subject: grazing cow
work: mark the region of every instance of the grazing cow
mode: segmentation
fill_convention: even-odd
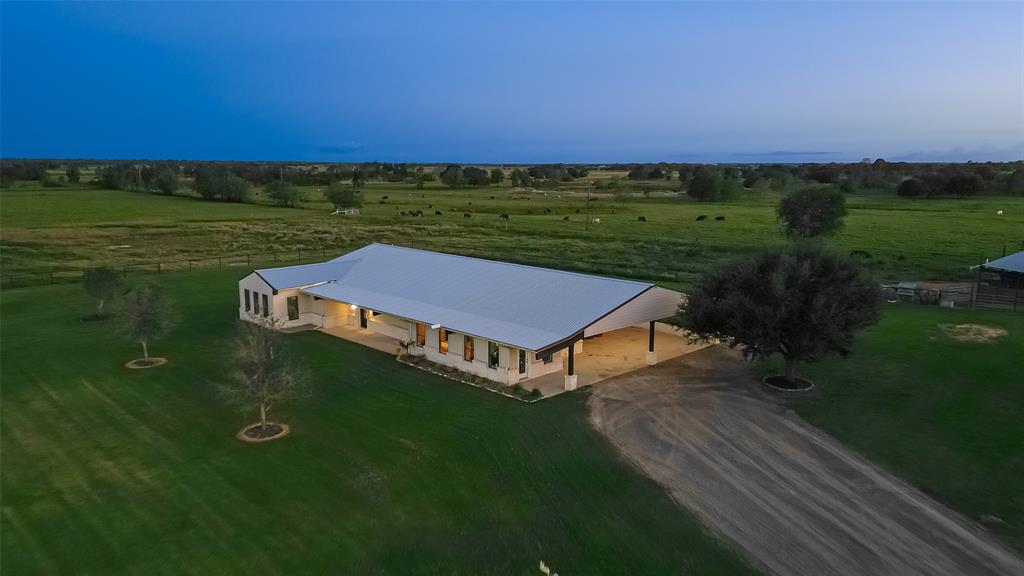
[[[647,220],[645,216],[639,216],[638,219],[638,221],[642,222],[646,222]]]
[[[569,216],[565,216],[563,219],[563,221],[569,221]]]
[[[727,218],[724,216],[716,216],[715,219],[717,221],[723,221]]]
[[[467,213],[464,213],[464,218],[470,218],[472,217],[471,214]]]
[[[440,211],[435,211],[435,215],[440,216],[441,216],[444,214]]]
[[[431,209],[433,208],[432,204],[428,204],[428,208]]]
[[[469,202],[468,205],[472,205],[472,202]]]
[[[423,211],[418,209],[415,213],[416,216],[423,216]]]
[[[703,221],[707,219],[707,215],[699,215],[698,217],[697,215],[696,221]]]
[[[600,224],[601,222],[600,218],[593,218],[591,221],[592,224]]]
[[[495,199],[495,196],[490,196],[490,199],[493,199],[491,200]]]
[[[385,201],[389,199],[389,196],[382,196],[381,199],[383,201]]]
[[[551,213],[551,210],[548,208],[546,208],[544,209],[545,213]]]
[[[507,214],[500,214],[499,217],[500,219],[507,220],[509,219],[509,215]]]
[[[405,211],[401,211],[400,214],[402,216],[406,216],[407,214],[407,212]]]
[[[1000,215],[1000,216],[1004,214],[1004,211],[1002,209],[998,209],[1000,210],[997,210],[996,215]]]
[[[580,213],[580,210],[577,208],[575,212],[578,214]]]

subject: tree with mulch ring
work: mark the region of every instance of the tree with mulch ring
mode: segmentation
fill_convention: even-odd
[[[97,321],[110,319],[114,315],[105,311],[105,305],[117,295],[121,285],[121,278],[113,268],[103,266],[86,269],[83,273],[83,286],[86,292],[96,300],[96,308],[95,312],[82,318],[83,321]]]
[[[166,363],[166,358],[149,357],[149,344],[167,332],[173,323],[171,310],[159,286],[146,284],[135,287],[125,297],[119,306],[118,315],[121,331],[132,341],[140,344],[143,352],[143,358],[133,360],[125,365],[130,368],[150,368]]]
[[[233,371],[231,379],[220,386],[220,392],[227,402],[244,413],[259,413],[259,422],[243,427],[236,436],[241,440],[253,442],[262,442],[282,437],[290,431],[286,424],[269,421],[268,414],[273,407],[282,402],[308,396],[309,392],[306,375],[294,364],[290,351],[274,326],[241,321],[233,346],[232,365]]]
[[[784,359],[784,374],[767,376],[764,382],[773,388],[791,391],[811,389],[812,383],[796,375],[800,363],[814,361],[829,353],[848,356],[856,332],[877,322],[880,314],[881,291],[854,259],[829,252],[821,244],[802,242],[792,245],[772,248],[711,271],[704,275],[674,316],[675,324],[705,341],[718,340],[728,343],[731,347],[742,346],[748,359],[779,353]]]

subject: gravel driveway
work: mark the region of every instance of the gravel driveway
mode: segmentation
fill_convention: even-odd
[[[980,527],[874,465],[776,403],[753,377],[735,352],[715,346],[595,385],[590,401],[591,421],[636,465],[667,488],[678,502],[695,513],[709,529],[733,543],[754,565],[769,573],[784,575],[1024,575],[1024,560]]]

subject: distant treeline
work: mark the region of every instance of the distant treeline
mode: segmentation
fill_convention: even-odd
[[[889,162],[882,159],[852,163],[750,164],[707,164],[669,163],[589,165],[577,164],[543,164],[524,166],[388,163],[384,162],[340,163],[160,161],[102,161],[43,159],[1,159],[0,164],[0,185],[7,186],[17,180],[39,181],[43,186],[89,184],[104,188],[144,191],[174,195],[185,178],[199,195],[207,199],[234,202],[250,200],[249,188],[280,180],[296,186],[323,186],[345,182],[358,189],[370,181],[406,183],[422,189],[426,182],[438,181],[450,188],[498,185],[507,180],[515,187],[557,188],[598,171],[623,172],[626,176],[591,179],[596,189],[611,190],[647,186],[679,191],[700,199],[726,199],[744,190],[779,190],[811,184],[832,185],[847,193],[860,190],[891,191],[907,197],[968,196],[979,194],[1024,195],[1024,161],[1007,162],[927,163]],[[88,170],[90,174],[87,183],[83,176]]]

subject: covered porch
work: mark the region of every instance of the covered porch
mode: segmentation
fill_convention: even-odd
[[[586,386],[657,363],[693,352],[708,346],[704,343],[690,344],[685,336],[666,325],[655,322],[655,329],[635,327],[628,327],[600,334],[583,340],[582,350],[577,350],[573,356],[573,373],[576,377],[576,386]],[[563,361],[563,371],[521,382],[525,388],[539,390],[544,397],[565,392],[569,367],[568,356]],[[653,333],[654,353],[649,355]],[[570,354],[568,349],[562,353]]]

